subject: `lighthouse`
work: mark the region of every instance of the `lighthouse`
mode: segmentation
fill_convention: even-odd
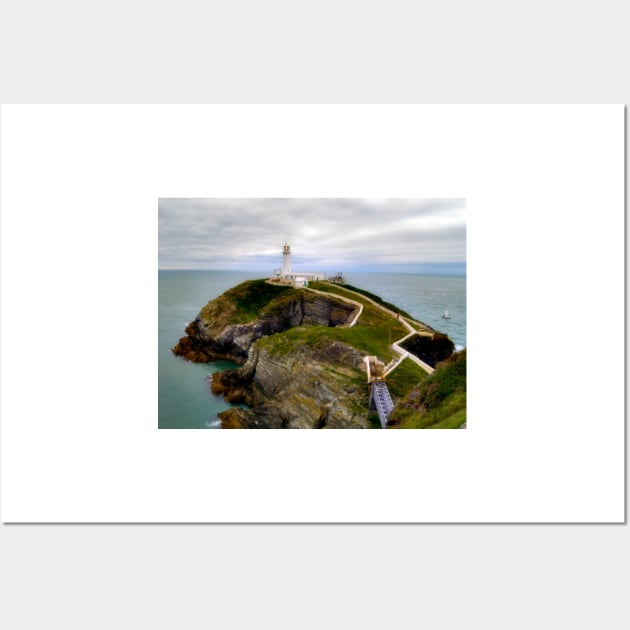
[[[291,254],[290,247],[286,242],[283,247],[283,255],[282,272],[282,276],[284,277],[288,276],[291,272],[290,258]]]
[[[307,287],[309,282],[316,282],[325,280],[327,274],[323,273],[303,272],[299,271],[294,273],[291,269],[291,250],[289,245],[285,242],[282,251],[283,255],[282,268],[275,268],[273,274],[273,281],[291,285],[295,287]]]

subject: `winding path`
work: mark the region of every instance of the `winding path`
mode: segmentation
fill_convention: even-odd
[[[413,354],[403,348],[399,345],[415,334],[432,331],[432,329],[421,322],[414,320],[410,320],[417,323],[422,330],[413,327],[406,318],[395,312],[385,307],[368,297],[361,294],[356,294],[394,319],[402,324],[410,333],[392,343],[392,349],[401,356],[398,359],[387,365],[383,373],[383,377],[389,374],[401,364],[405,358],[408,358],[425,370],[429,374],[433,373],[434,369],[426,363]],[[359,305],[361,309],[359,313],[354,319],[350,326],[354,326],[363,310],[363,305],[350,299],[335,293],[334,295],[349,302]],[[327,293],[308,288],[308,290],[323,294]],[[344,290],[351,292],[353,291],[344,287]]]

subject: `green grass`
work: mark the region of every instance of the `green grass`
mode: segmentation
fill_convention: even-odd
[[[386,377],[386,382],[391,396],[395,403],[397,399],[402,399],[410,393],[412,389],[429,376],[427,372],[410,359],[406,359]]]
[[[337,294],[359,302],[375,310],[373,305],[367,300],[361,298],[365,297],[369,298],[381,306],[401,315],[420,328],[432,332],[432,328],[416,319],[405,311],[390,303],[385,301],[378,296],[365,290],[349,285],[338,285],[328,282],[310,283],[310,288],[329,293]],[[382,311],[377,311],[387,317],[391,320],[391,316],[383,314]],[[405,328],[404,335],[408,332]]]
[[[373,353],[383,359],[387,358],[387,362],[393,356],[399,356],[392,353],[389,347],[392,343],[406,335],[408,331],[402,324],[391,316],[383,312],[361,296],[336,285],[325,283],[313,283],[312,287],[325,292],[346,297],[362,304],[364,309],[355,326],[351,328],[345,328],[350,345],[356,344],[357,349],[365,349],[368,354],[370,348],[375,349]]]
[[[455,429],[460,428],[462,424],[466,421],[466,408],[465,407],[448,416],[438,421],[434,424],[427,427],[427,428],[432,429]]]
[[[236,306],[239,323],[245,322],[258,317],[269,307],[277,306],[277,302],[271,303],[281,297],[289,298],[295,296],[298,292],[297,290],[285,285],[275,285],[269,284],[265,279],[255,280],[247,281],[225,292],[224,296]]]
[[[275,352],[273,353],[286,354],[295,349],[296,344],[303,344],[313,347],[332,339],[345,343],[365,354],[377,356],[386,363],[398,355],[391,350],[389,340],[395,340],[404,334],[402,327],[393,325],[394,321],[390,319],[392,326],[387,322],[376,325],[369,325],[357,324],[353,328],[316,326],[315,325],[295,327],[268,337],[258,341]]]
[[[289,329],[260,341],[275,352],[287,354],[299,343],[314,346],[328,339],[338,340],[347,344],[366,354],[377,356],[386,363],[397,356],[390,348],[391,343],[405,335],[407,331],[402,324],[355,293],[327,283],[314,283],[313,286],[328,293],[348,297],[363,304],[364,309],[356,325],[352,327],[303,326]],[[285,285],[274,285],[262,280],[251,280],[243,283],[227,291],[223,297],[236,306],[236,311],[230,319],[231,323],[243,323],[272,312],[281,311],[287,301],[293,299],[306,289],[294,289]]]
[[[440,367],[426,382],[427,386],[424,395],[424,402],[428,409],[433,409],[454,392],[466,392],[466,360],[464,351],[464,357]]]
[[[418,387],[413,388],[410,392],[395,408],[390,417],[394,428],[413,428],[418,429],[437,428],[459,428],[466,420],[466,354],[465,350],[437,368],[434,373],[423,380]]]
[[[396,409],[390,418],[397,423],[390,428],[411,429],[448,429],[459,428],[466,420],[466,394],[460,392],[449,397],[438,407],[427,413],[423,413],[411,408]]]
[[[345,291],[339,287],[324,283],[314,283],[310,286],[331,294],[335,294],[352,299],[363,304],[364,309],[356,325],[352,327],[300,326],[274,335],[265,342],[277,352],[288,353],[294,348],[296,343],[302,343],[313,346],[326,339],[334,339],[345,343],[366,354],[377,356],[386,363],[398,355],[391,350],[391,343],[407,334],[407,330],[403,327],[401,323],[377,308],[368,301],[349,291]]]
[[[352,328],[336,328],[332,334],[333,337],[350,345],[368,355],[374,355],[378,357],[386,363],[398,355],[391,350],[390,340],[393,341],[404,334],[404,329],[394,326],[388,322],[369,325],[359,323]]]

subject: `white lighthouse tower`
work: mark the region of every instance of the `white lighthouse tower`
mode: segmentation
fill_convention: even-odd
[[[285,277],[291,274],[291,270],[290,257],[291,255],[290,246],[285,243],[283,247],[283,253],[282,276]]]

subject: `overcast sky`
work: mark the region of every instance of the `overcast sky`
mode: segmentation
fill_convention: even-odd
[[[465,199],[159,199],[159,269],[235,269],[267,271],[270,275],[282,262],[282,246],[286,241],[292,249],[291,267],[296,271],[330,272],[355,270],[378,271],[460,270],[465,273],[466,245]]]

